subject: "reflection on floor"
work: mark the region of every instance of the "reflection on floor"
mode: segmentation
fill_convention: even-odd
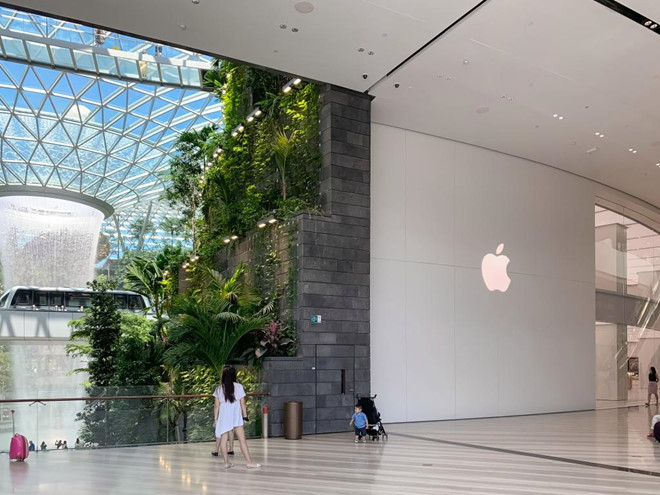
[[[57,451],[33,456],[24,464],[9,463],[6,456],[0,456],[0,493],[135,494],[204,494],[208,493],[329,494],[363,493],[402,494],[657,494],[660,483],[660,444],[645,438],[651,415],[657,413],[657,408],[634,407],[576,413],[479,420],[387,425],[391,437],[387,443],[354,444],[351,434],[309,436],[299,441],[276,439],[251,441],[250,446],[256,459],[265,465],[260,471],[248,471],[240,465],[241,457],[237,455],[237,467],[224,471],[220,460],[209,455],[212,446],[204,444],[83,451]]]

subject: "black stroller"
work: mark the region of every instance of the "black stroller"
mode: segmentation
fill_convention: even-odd
[[[381,417],[373,400],[378,396],[376,394],[372,397],[357,397],[357,402],[362,408],[363,413],[367,416],[369,427],[367,431],[368,436],[374,441],[380,441],[380,437],[382,436],[383,440],[387,440],[388,436],[381,421]]]

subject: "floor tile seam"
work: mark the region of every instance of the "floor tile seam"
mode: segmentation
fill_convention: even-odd
[[[442,444],[475,449],[493,452],[529,457],[545,460],[597,468],[643,475],[647,476],[660,477],[660,472],[609,464],[600,463],[550,455],[489,446],[426,437],[401,433],[390,432],[390,435],[411,439]]]

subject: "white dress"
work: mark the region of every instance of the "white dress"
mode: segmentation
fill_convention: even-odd
[[[240,402],[246,395],[242,385],[238,383],[234,383],[234,391],[235,401],[232,403],[226,401],[222,385],[217,388],[213,395],[220,401],[220,408],[218,416],[218,420],[216,426],[215,435],[218,439],[223,433],[228,432],[239,426],[243,426],[243,417]]]

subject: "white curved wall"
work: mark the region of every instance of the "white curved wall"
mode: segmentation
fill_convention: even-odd
[[[372,123],[371,367],[373,392],[378,394],[378,405],[385,421],[412,421],[522,414],[594,408],[594,205],[596,186],[589,181],[542,165],[492,151],[402,129]],[[502,243],[509,259],[510,289],[505,293],[488,291],[481,277],[481,258]]]

